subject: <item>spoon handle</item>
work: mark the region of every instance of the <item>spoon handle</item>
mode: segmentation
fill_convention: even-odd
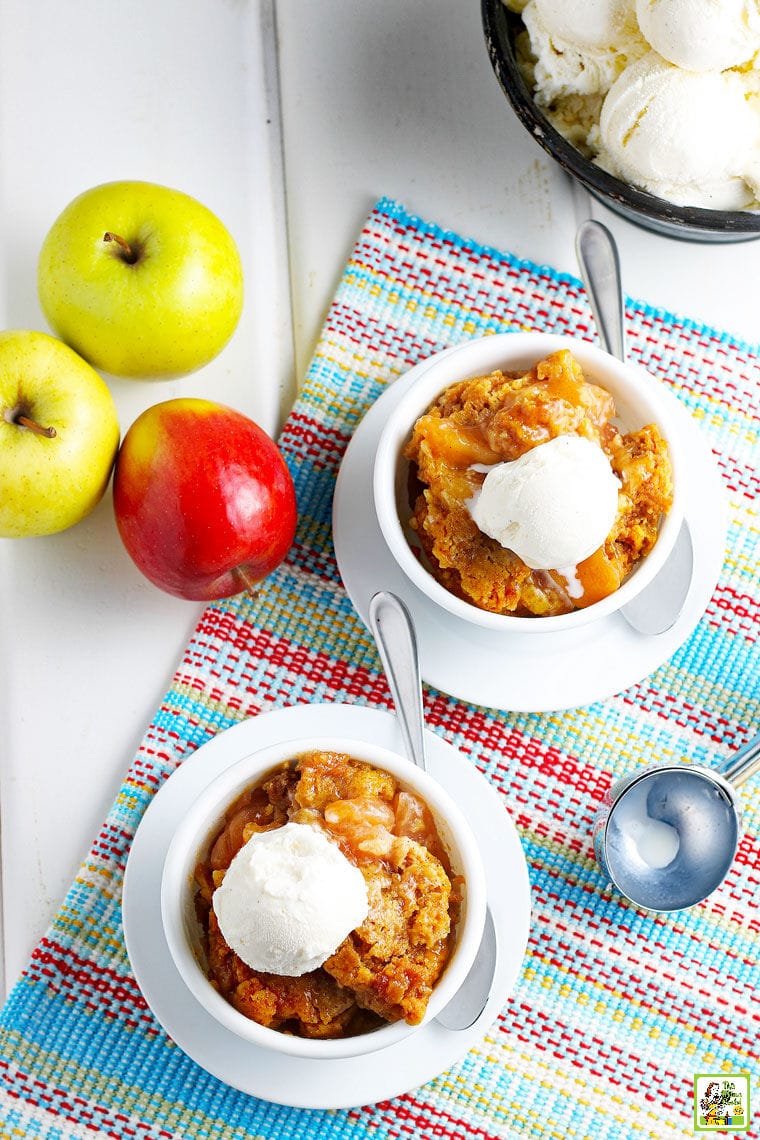
[[[416,636],[412,619],[408,609],[402,600],[390,592],[380,591],[372,596],[369,606],[369,620],[393,698],[406,752],[421,769],[426,770],[422,690]]]
[[[585,287],[588,295],[598,334],[605,351],[623,361],[625,357],[624,307],[618,250],[610,231],[602,224],[594,220],[587,220],[578,227],[576,238],[576,253]]]
[[[760,734],[752,739],[741,749],[725,760],[722,764],[717,767],[717,771],[732,785],[737,786],[744,782],[760,770]]]

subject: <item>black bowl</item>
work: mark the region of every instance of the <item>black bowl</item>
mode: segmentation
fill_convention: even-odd
[[[572,176],[602,203],[631,222],[673,238],[704,242],[729,242],[750,240],[760,237],[760,215],[751,212],[725,211],[679,206],[638,189],[608,173],[587,158],[556,130],[537,106],[517,64],[514,48],[514,38],[523,27],[520,16],[508,10],[501,0],[481,0],[482,22],[491,63],[503,91],[520,120],[536,141]]]

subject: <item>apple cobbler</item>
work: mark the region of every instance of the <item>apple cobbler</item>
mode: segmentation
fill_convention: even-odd
[[[235,800],[196,871],[196,912],[203,931],[207,973],[213,985],[241,1013],[264,1026],[310,1038],[349,1037],[401,1019],[413,1025],[422,1021],[432,989],[450,957],[461,900],[461,881],[454,875],[429,808],[417,795],[405,790],[392,775],[341,752],[311,751],[277,768]],[[253,834],[279,828],[290,822],[311,825],[323,830],[365,878],[369,906],[366,919],[342,941],[321,967],[296,977],[262,972],[250,968],[225,942],[211,901],[233,859]]]
[[[611,394],[587,380],[570,351],[561,350],[538,362],[524,374],[497,372],[451,384],[417,421],[404,453],[410,464],[410,522],[429,570],[448,591],[484,610],[506,615],[527,616],[557,615],[591,605],[617,590],[630,571],[655,546],[661,516],[669,510],[673,499],[672,471],[667,445],[654,424],[624,434],[614,425],[615,407]],[[602,545],[575,566],[558,569],[531,569],[515,552],[480,530],[470,510],[488,472],[495,465],[517,460],[535,447],[565,435],[579,436],[601,447],[620,485],[613,525]]]

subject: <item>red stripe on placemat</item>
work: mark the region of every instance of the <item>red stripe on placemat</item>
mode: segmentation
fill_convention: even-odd
[[[760,498],[760,472],[755,471],[746,464],[740,462],[729,454],[714,455],[727,489],[748,499],[754,503]]]
[[[703,967],[698,975],[693,968],[675,974],[661,973],[667,985],[659,979],[657,971],[664,947],[661,943],[648,944],[645,938],[628,939],[620,946],[595,939],[590,943],[598,952],[593,952],[564,938],[560,942],[553,937],[557,932],[583,939],[580,931],[571,930],[555,917],[556,930],[536,927],[530,939],[531,957],[594,989],[603,990],[616,1000],[633,1001],[642,1012],[655,1012],[665,1021],[692,1028],[693,1034],[714,1036],[751,1055],[759,1033],[753,1026],[760,1024],[760,1012],[750,1012],[751,998],[742,990],[744,1007],[733,1001],[734,1011],[745,1019],[743,1026],[724,1018],[720,1007],[727,1008],[729,1003],[725,996],[715,992],[714,983],[721,978],[717,971]],[[548,928],[551,918],[545,914],[541,920]],[[692,1024],[695,1011],[698,1016]]]
[[[51,1087],[49,1092],[41,1092],[50,1087],[20,1069],[13,1069],[8,1062],[0,1058],[0,1070],[5,1076],[7,1094],[17,1100],[23,1099],[26,1104],[44,1111],[57,1120],[63,1120],[98,1134],[107,1136],[113,1140],[122,1140],[126,1136],[140,1135],[145,1140],[171,1140],[178,1135],[163,1128],[154,1128],[141,1120],[134,1120],[132,1126],[128,1125],[130,1118],[124,1113],[90,1099],[70,1095],[67,1090]]]
[[[738,591],[726,583],[718,583],[706,611],[707,618],[716,616],[722,619],[724,615],[729,621],[721,620],[722,631],[729,635],[739,634],[752,644],[756,642],[760,633],[760,607],[756,599],[747,593]]]
[[[345,432],[331,428],[308,415],[295,413],[290,416],[281,436],[281,442],[293,441],[300,454],[308,459],[315,469],[337,470],[345,452],[350,436]]]
[[[218,642],[223,640],[226,656],[218,666],[218,677],[234,688],[253,686],[256,669],[264,660],[273,672],[283,669],[305,681],[304,696],[326,687],[340,697],[364,697],[391,709],[392,705],[384,677],[363,665],[348,662],[253,625],[226,611],[212,609],[203,616],[198,628],[198,639],[190,655],[186,654],[182,662],[190,668],[204,647],[203,634],[209,637],[207,660],[218,660]],[[472,754],[474,745],[479,754],[490,749],[508,758],[536,760],[565,768],[565,778],[572,778],[578,788],[601,800],[609,778],[594,765],[567,756],[557,748],[541,746],[538,738],[529,738],[519,729],[507,729],[501,720],[479,705],[471,708],[466,719],[461,717],[461,708],[445,695],[429,689],[426,693],[426,706],[431,725],[458,736],[460,750]],[[730,723],[688,703],[678,709],[678,699],[643,682],[639,686],[625,691],[620,697],[626,704],[658,715],[716,743],[730,742],[718,725]],[[746,611],[754,626],[760,624],[760,612],[750,612],[751,598],[726,588],[716,591],[716,611],[737,612],[740,616]],[[236,650],[251,658],[251,666],[236,682],[231,673],[240,667],[240,656]],[[178,683],[194,684],[192,675],[184,676],[180,669]],[[516,774],[498,763],[497,770]],[[267,698],[263,685],[258,698]],[[197,682],[199,692],[208,687]]]
[[[447,1137],[457,1140],[463,1136],[479,1137],[483,1140],[497,1140],[499,1133],[484,1129],[427,1102],[421,1101],[408,1092],[391,1101],[382,1101],[363,1110],[369,1116],[378,1116],[389,1127],[388,1136],[420,1135],[417,1129],[429,1129],[429,1135],[437,1137]]]
[[[37,980],[72,1003],[91,1008],[101,1007],[105,1016],[112,1017],[122,1016],[123,1025],[135,1028],[140,1024],[150,1034],[157,1035],[160,1031],[134,978],[129,974],[122,974],[82,957],[70,946],[65,946],[56,940],[45,936],[33,953],[25,976]]]
[[[366,351],[368,342],[372,345],[373,353],[371,360],[377,355],[377,350],[381,348],[392,361],[400,360],[409,368],[442,348],[441,342],[416,329],[400,326],[389,326],[386,322],[337,302],[330,310],[325,325],[326,331],[351,344],[358,345]],[[363,336],[355,335],[358,330],[362,330]]]

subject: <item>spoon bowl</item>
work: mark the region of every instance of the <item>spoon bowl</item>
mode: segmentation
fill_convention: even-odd
[[[613,787],[608,804],[600,812],[594,831],[595,854],[601,867],[622,894],[645,909],[663,912],[686,909],[706,899],[723,881],[735,856],[740,836],[740,814],[732,787],[717,774],[706,769],[684,765],[654,765],[623,780]]]
[[[735,755],[713,769],[689,764],[660,764],[641,769],[615,782],[596,815],[593,827],[594,850],[599,865],[622,894],[643,908],[662,912],[686,909],[706,899],[724,880],[736,855],[741,833],[741,810],[735,788],[760,769],[760,737],[755,738]]]

